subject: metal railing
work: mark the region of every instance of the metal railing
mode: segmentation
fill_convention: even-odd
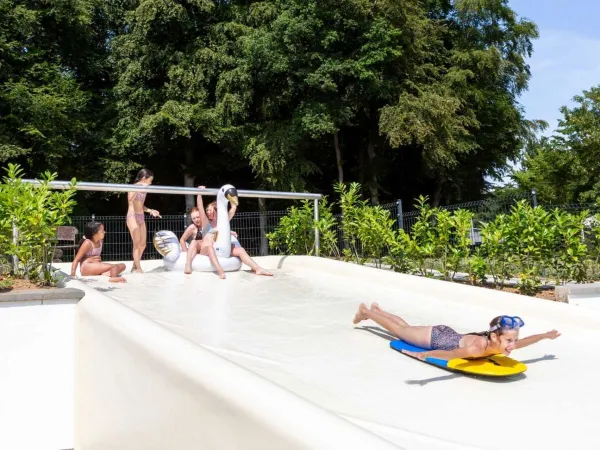
[[[53,189],[66,190],[72,188],[85,191],[120,192],[143,192],[156,194],[183,195],[215,195],[219,192],[219,188],[201,188],[152,185],[144,186],[128,184],[89,182],[79,182],[57,181],[48,182],[48,186]],[[269,253],[265,235],[279,223],[277,219],[284,215],[284,211],[278,212],[252,213],[239,213],[231,220],[231,229],[235,231],[237,226],[242,225],[244,233],[239,234],[240,245],[256,254]],[[131,239],[125,223],[125,216],[81,216],[72,218],[73,223],[81,233],[86,222],[92,219],[103,222],[107,230],[103,259],[110,260],[129,259],[131,255]],[[316,225],[319,219],[319,201],[323,195],[315,193],[286,192],[254,190],[237,190],[239,197],[302,200],[313,200],[315,225],[314,231],[315,239],[315,254],[319,257],[320,242],[318,229]],[[190,223],[186,215],[166,216],[161,219],[152,218],[147,221],[148,234],[152,236],[154,232],[163,229],[167,229],[176,233],[184,231],[186,226]],[[143,257],[159,257],[150,240]],[[38,185],[42,184],[39,180],[23,179],[23,182]]]
[[[275,253],[268,245],[267,234],[275,230],[281,218],[285,215],[287,211],[271,211],[266,213],[254,212],[245,212],[237,213],[231,220],[231,230],[237,232],[239,242],[251,256],[265,256]],[[126,216],[111,216],[89,215],[87,216],[71,216],[71,225],[78,229],[77,240],[82,237],[85,224],[91,221],[100,222],[104,225],[106,233],[103,244],[102,260],[107,261],[126,261],[131,260],[133,247],[131,237],[126,225]],[[146,217],[147,233],[147,243],[142,259],[158,259],[162,258],[152,244],[152,239],[155,233],[160,230],[170,230],[179,237],[191,223],[190,214],[179,214],[177,215],[165,215],[160,218]],[[60,258],[64,262],[73,261],[75,249],[64,249]]]
[[[270,247],[267,235],[277,229],[281,219],[289,212],[285,210],[262,212],[237,212],[231,222],[231,229],[238,233],[238,240],[251,256],[262,256],[279,253],[285,249]],[[107,231],[104,244],[103,259],[110,261],[121,261],[131,259],[132,243],[126,224],[125,216],[92,216],[71,216],[72,224],[78,228],[80,237],[86,222],[93,220],[103,222]],[[439,207],[447,210],[467,209],[475,213],[471,226],[471,240],[475,246],[481,242],[479,223],[495,219],[496,215],[510,213],[512,207],[518,201],[524,199],[534,203],[531,197],[525,195],[496,199],[485,200]],[[148,217],[146,221],[148,233],[146,250],[143,255],[143,259],[161,258],[152,245],[152,237],[157,230],[169,230],[180,236],[191,221],[189,214],[168,215],[158,218]],[[390,211],[390,216],[396,218],[393,228],[410,232],[418,218],[418,211],[403,212],[402,200],[398,201],[380,205],[384,209]],[[548,209],[558,208],[571,212],[587,209],[594,213],[600,211],[600,206],[592,204],[576,205],[541,205]],[[342,230],[342,214],[334,214],[335,222],[334,230],[339,251],[341,252],[345,245]],[[72,251],[66,250],[61,259],[65,261],[72,260]],[[315,217],[318,221],[318,200],[315,200]],[[245,191],[254,194],[263,191]],[[284,195],[297,195],[293,193],[280,193]],[[310,196],[319,194],[297,194]],[[190,188],[182,188],[188,192]]]

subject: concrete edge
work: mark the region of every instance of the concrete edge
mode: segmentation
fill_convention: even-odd
[[[577,284],[569,283],[565,285],[561,286],[556,286],[555,291],[555,295],[556,301],[567,303],[569,303],[569,298],[572,297],[579,296],[600,297],[600,283],[594,282],[595,283]]]
[[[75,301],[79,301],[85,296],[85,292],[81,289],[65,287],[67,288],[45,289],[40,289],[24,290],[0,294],[0,303],[27,302],[41,302],[38,304],[48,304],[61,302],[66,300]]]

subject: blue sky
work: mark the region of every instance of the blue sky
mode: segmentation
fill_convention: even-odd
[[[544,134],[550,135],[557,125],[557,121],[561,116],[559,109],[562,105],[573,106],[572,97],[593,86],[600,84],[600,26],[597,21],[600,16],[600,0],[510,0],[510,6],[522,18],[528,18],[537,24],[540,36],[534,43],[534,52],[529,61],[532,75],[529,84],[529,90],[520,97],[519,101],[524,106],[527,119],[543,119],[549,123],[549,127]]]

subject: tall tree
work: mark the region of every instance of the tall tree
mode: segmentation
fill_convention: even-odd
[[[234,21],[237,11],[234,3],[203,0],[146,0],[134,5],[128,16],[127,31],[114,40],[116,66],[118,81],[115,90],[119,118],[113,142],[113,150],[106,174],[107,178],[123,180],[135,169],[151,161],[163,170],[177,173],[185,186],[194,186],[196,175],[219,170],[231,172],[242,167],[238,156],[230,148],[236,133],[232,119],[244,115],[249,80],[231,56],[232,47],[245,29]],[[193,199],[188,197],[188,207],[193,204]]]
[[[110,33],[112,13],[118,9],[100,0],[35,1],[25,2],[5,0],[0,3],[0,103],[0,162],[12,161],[19,162],[27,169],[39,172],[46,169],[57,170],[62,177],[89,177],[103,156],[102,143],[106,135],[103,119],[110,115],[108,98],[110,89],[107,40]]]
[[[394,146],[412,143],[421,146],[424,154],[425,174],[433,183],[433,203],[438,204],[445,193],[461,198],[460,190],[474,184],[481,185],[474,192],[482,192],[485,177],[499,176],[509,160],[518,156],[530,131],[530,123],[525,121],[517,98],[526,89],[530,74],[526,59],[532,53],[532,40],[539,36],[534,22],[524,19],[518,20],[516,13],[509,7],[507,0],[459,0],[452,2],[440,0],[428,2],[429,16],[435,21],[437,35],[444,47],[443,53],[432,53],[431,61],[437,72],[435,77],[409,86],[401,95],[397,104],[386,107],[382,114],[381,126]]]
[[[523,155],[521,170],[515,172],[512,177],[517,186],[523,191],[537,190],[539,201],[546,203],[594,202],[600,197],[600,117],[600,86],[595,86],[574,97],[576,105],[571,108],[564,106],[560,109],[563,116],[559,121],[559,127],[551,138],[543,138],[531,145]]]

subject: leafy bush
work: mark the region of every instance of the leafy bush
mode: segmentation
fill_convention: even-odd
[[[587,217],[584,221],[584,232],[585,242],[588,254],[589,270],[588,279],[592,280],[596,280],[600,279],[600,213]],[[600,206],[600,198],[598,201],[598,206]]]
[[[396,219],[391,218],[389,211],[379,206],[366,206],[360,210],[359,221],[356,228],[357,236],[362,248],[363,258],[374,261],[377,268],[381,267],[384,257],[389,253],[389,249],[394,246],[398,239],[397,232],[392,228]]]
[[[74,179],[69,188],[63,191],[53,191],[48,184],[56,178],[56,174],[45,172],[38,181],[38,185],[22,182],[23,170],[17,165],[9,164],[0,187],[0,254],[16,257],[17,261],[12,268],[13,275],[49,284],[53,281],[50,264],[54,248],[56,231],[59,226],[69,223],[69,216],[75,203],[72,198],[75,194]]]
[[[343,240],[343,254],[346,261],[354,259],[356,263],[362,263],[363,259],[361,253],[359,243],[359,228],[362,222],[362,211],[367,205],[367,200],[360,200],[360,183],[351,183],[349,189],[344,183],[338,183],[334,186],[334,190],[340,195],[339,204],[341,211],[341,228]]]
[[[414,204],[419,214],[409,233],[397,229],[396,221],[387,210],[379,206],[371,206],[361,198],[361,186],[357,182],[348,185],[337,183],[335,189],[338,194],[341,213],[340,226],[344,242],[343,254],[345,259],[361,264],[371,260],[378,268],[387,263],[395,271],[418,274],[429,277],[434,276],[433,268],[439,268],[444,280],[453,281],[458,272],[467,272],[469,281],[473,284],[487,283],[487,275],[491,275],[495,286],[501,290],[510,278],[516,277],[521,294],[532,295],[541,287],[542,279],[548,276],[561,285],[570,281],[585,282],[600,276],[600,214],[590,217],[588,211],[572,214],[556,209],[550,213],[541,207],[532,207],[524,199],[514,205],[509,214],[499,214],[492,220],[480,224],[481,246],[474,251],[471,236],[474,214],[470,211],[462,209],[451,211],[429,206],[427,197],[420,196]],[[289,254],[312,254],[312,209],[306,204],[303,210],[292,209],[273,236],[272,246],[286,246]],[[334,229],[336,222],[331,213],[331,205],[325,203],[322,207],[322,216],[328,218],[322,228],[335,236]],[[336,240],[327,240],[327,254],[335,254]]]
[[[427,203],[428,198],[421,196],[417,199],[416,206],[419,212],[417,219],[406,242],[408,249],[408,253],[409,257],[413,263],[415,270],[423,276],[432,276],[431,268],[433,268],[432,264],[436,249],[436,236],[432,219],[434,216],[435,212]]]
[[[553,270],[557,284],[564,284],[572,280],[581,283],[587,281],[587,257],[588,249],[584,242],[584,223],[585,219],[588,215],[587,211],[577,214],[569,214],[556,209],[551,213],[552,223],[550,230],[552,237],[552,251],[548,263],[549,267]]]
[[[509,222],[507,215],[502,214],[497,216],[492,222],[482,223],[480,231],[482,242],[480,249],[480,256],[484,261],[489,274],[492,276],[494,284],[497,288],[502,289],[505,283],[511,276],[511,259],[512,254],[508,250],[508,245],[504,238],[507,233]]]
[[[0,291],[10,289],[13,285],[13,280],[10,278],[6,278],[0,277]]]
[[[312,255],[315,251],[315,236],[314,231],[316,226],[319,232],[320,251],[322,255],[338,257],[339,253],[335,229],[336,222],[326,198],[320,202],[319,213],[319,221],[315,224],[313,205],[307,201],[303,201],[300,207],[293,206],[288,209],[288,214],[282,218],[276,230],[266,235],[269,240],[269,246],[283,253],[294,255]]]
[[[365,200],[360,200],[360,184],[352,183],[348,189],[345,184],[339,183],[334,186],[340,197],[340,207],[342,212],[341,229],[345,247],[343,253],[346,260],[354,259],[357,263],[361,264],[368,260],[372,260],[378,268],[384,262],[389,263],[396,270],[404,266],[404,259],[403,254],[398,245],[404,238],[392,227],[396,221],[391,215],[389,211],[379,206],[369,206]]]

